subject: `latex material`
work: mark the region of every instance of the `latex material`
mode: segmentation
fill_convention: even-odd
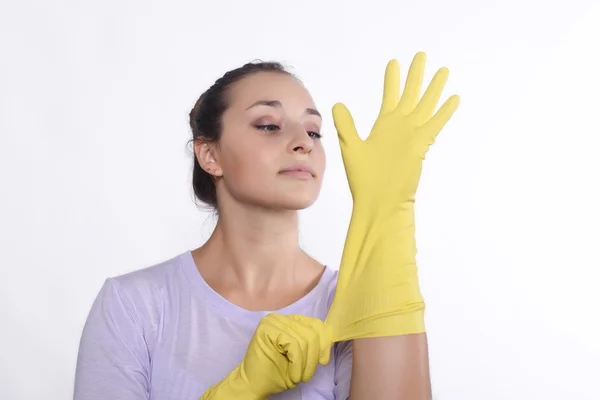
[[[329,363],[332,341],[330,334],[320,319],[297,315],[284,316],[272,312],[261,320],[251,340],[243,361],[219,383],[213,386],[202,396],[201,400],[239,399],[244,400],[260,399],[295,387],[301,382],[308,382],[313,376],[319,363],[325,365]]]
[[[448,68],[439,68],[421,99],[421,89],[427,56],[421,52],[415,55],[408,73],[406,85],[400,97],[400,71],[398,62],[394,59],[388,63],[385,74],[383,98],[379,115],[367,139],[363,141],[357,133],[352,116],[343,104],[337,103],[333,109],[334,124],[337,130],[345,169],[353,199],[353,211],[343,253],[336,293],[325,323],[331,331],[334,341],[371,337],[399,335],[424,332],[424,301],[419,288],[416,259],[414,203],[425,154],[458,106],[460,97],[453,95],[435,112],[448,76]]]

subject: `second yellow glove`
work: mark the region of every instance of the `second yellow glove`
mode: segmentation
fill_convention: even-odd
[[[250,342],[242,362],[222,380],[208,389],[199,400],[228,400],[232,399],[249,400],[262,399],[295,387],[301,382],[308,382],[313,376],[319,363],[325,365],[329,362],[332,345],[332,339],[329,332],[320,319],[299,315],[280,315],[272,312],[261,320]]]

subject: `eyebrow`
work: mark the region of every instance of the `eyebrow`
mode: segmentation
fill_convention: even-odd
[[[245,110],[247,110],[253,107],[261,105],[273,107],[282,107],[282,103],[280,101],[276,100],[261,100],[257,101],[251,105]],[[315,109],[311,108],[307,108],[304,113],[311,115],[315,115],[321,118],[322,118],[321,114]]]

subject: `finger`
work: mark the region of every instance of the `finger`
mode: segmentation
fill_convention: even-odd
[[[444,67],[437,71],[413,113],[415,120],[418,125],[424,124],[434,113],[449,75],[449,70]]]
[[[330,355],[331,349],[333,345],[333,338],[331,330],[321,319],[315,318],[300,316],[302,323],[312,329],[319,338],[319,348],[320,346],[319,362],[324,365],[328,364],[330,360]]]
[[[346,171],[352,170],[352,163],[353,157],[351,156],[358,147],[362,140],[359,136],[352,116],[344,104],[338,102],[333,108],[333,113],[334,123],[337,129],[340,148],[344,165]]]
[[[285,387],[290,388],[297,386],[290,372],[290,362],[288,358],[288,354],[292,350],[292,339],[285,332],[282,328],[278,318],[278,314],[274,313],[270,313],[261,320],[257,328],[256,334],[259,339],[257,343],[260,347],[264,355],[277,369],[281,377],[284,381]]]
[[[457,95],[453,95],[445,102],[435,114],[422,128],[429,132],[430,138],[428,138],[432,144],[436,137],[446,124],[452,116],[458,107],[460,103],[460,97]]]
[[[404,115],[406,115],[413,111],[418,102],[420,97],[426,61],[426,56],[424,52],[418,52],[414,57],[408,72],[406,84],[398,105],[398,112]]]
[[[340,102],[334,105],[332,110],[334,122],[337,131],[341,149],[344,152],[349,149],[354,148],[361,140],[356,129],[353,118],[346,106]]]
[[[388,62],[385,73],[384,82],[383,96],[380,114],[392,112],[398,105],[400,86],[400,66],[397,60],[394,59]]]
[[[290,355],[290,360],[300,365],[301,367],[301,380],[306,382],[305,377],[307,366],[310,370],[310,365],[307,356],[311,352],[309,339],[311,334],[299,321],[292,316],[288,315],[289,316],[282,316],[279,322],[283,330],[299,343],[300,353],[296,354]]]
[[[303,370],[302,379],[303,382],[308,382],[314,375],[319,361],[320,347],[320,343],[317,333],[298,315],[293,316],[295,321],[294,328],[296,332],[304,343],[305,353],[304,351],[305,365]]]
[[[319,363],[325,365],[329,364],[330,352],[332,345],[331,339],[326,337],[323,322],[317,318],[307,317],[295,314],[294,319],[298,322],[297,327],[299,333],[308,341],[306,357],[306,367],[303,378],[304,383],[310,381],[315,373]]]
[[[287,320],[288,317],[281,315],[275,315],[273,319],[273,323],[279,331],[277,344],[281,349],[288,362],[287,365],[288,369],[286,374],[294,386],[298,384],[302,379],[304,369],[304,358],[301,343],[294,331]]]

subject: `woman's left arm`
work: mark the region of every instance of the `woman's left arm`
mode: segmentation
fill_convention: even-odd
[[[353,351],[352,374],[350,390],[350,400],[376,400],[380,399],[393,400],[428,400],[432,398],[430,381],[427,338],[426,333],[359,339],[353,339]]]
[[[336,292],[325,324],[331,328],[334,341],[353,339],[353,361],[350,395],[350,400],[420,400],[431,399],[427,338],[425,331],[424,314],[425,305],[420,291],[416,256],[414,204],[425,155],[439,133],[457,109],[460,101],[458,95],[453,95],[436,111],[449,72],[447,68],[440,68],[421,98],[426,57],[422,51],[414,56],[402,94],[400,96],[400,68],[396,59],[389,62],[385,73],[383,98],[380,112],[369,136],[364,140],[359,136],[351,114],[341,102],[333,107],[334,122],[338,133],[344,165],[353,200],[352,215],[343,252]]]

